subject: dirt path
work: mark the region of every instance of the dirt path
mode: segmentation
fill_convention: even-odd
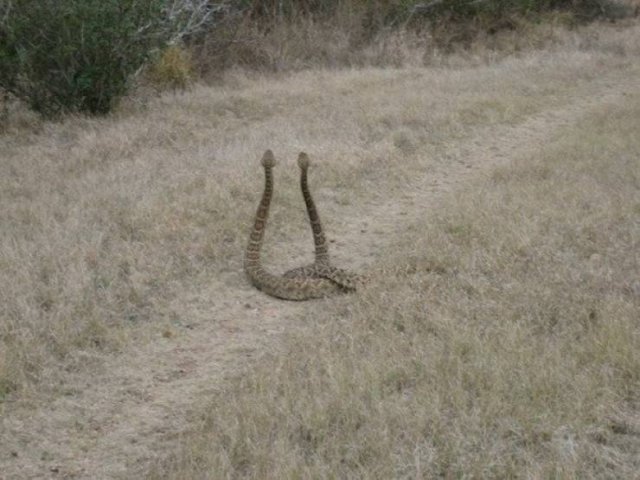
[[[248,286],[241,271],[226,273],[203,284],[201,289],[177,300],[176,311],[181,311],[188,327],[178,335],[171,335],[109,359],[94,378],[78,378],[76,383],[69,386],[69,394],[36,411],[23,410],[3,419],[0,434],[0,479],[62,478],[105,479],[116,478],[139,478],[151,462],[173,447],[179,434],[188,429],[194,411],[212,392],[220,389],[226,376],[239,374],[263,353],[276,348],[283,332],[293,328],[304,328],[305,318],[319,302],[296,303],[279,301],[266,296]],[[516,126],[495,125],[478,130],[472,137],[443,150],[439,159],[433,159],[428,175],[416,175],[405,191],[387,199],[341,208],[341,222],[348,226],[347,235],[333,246],[337,263],[359,270],[375,269],[376,261],[403,230],[418,222],[424,216],[423,209],[435,209],[441,201],[487,176],[493,167],[536,151],[562,128],[595,110],[606,109],[609,104],[624,102],[625,92],[638,88],[623,71],[605,78],[596,79],[575,92],[568,103],[558,108],[548,106]]]

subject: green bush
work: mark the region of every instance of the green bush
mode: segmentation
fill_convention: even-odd
[[[36,111],[48,117],[67,111],[77,111],[101,114],[110,111],[116,99],[126,92],[128,79],[144,63],[152,49],[163,44],[162,9],[165,1],[158,0],[0,0],[0,87],[26,102]]]

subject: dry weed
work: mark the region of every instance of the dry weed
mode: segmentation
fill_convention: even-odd
[[[191,55],[185,48],[177,45],[171,45],[161,52],[158,58],[148,68],[147,76],[153,85],[162,90],[167,89],[184,89],[194,80],[194,67]]]

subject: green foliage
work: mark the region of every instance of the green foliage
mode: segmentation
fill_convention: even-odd
[[[162,44],[161,14],[164,1],[157,0],[0,0],[0,87],[28,103],[35,111],[49,117],[65,111],[78,111],[102,114],[109,112],[116,99],[126,93],[128,77],[143,64],[154,47]]]

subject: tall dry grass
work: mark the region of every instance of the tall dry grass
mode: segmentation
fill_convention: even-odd
[[[637,0],[519,1],[486,1],[478,2],[352,1],[333,2],[255,2],[240,15],[228,15],[209,31],[192,39],[188,47],[193,49],[196,68],[205,79],[218,78],[229,68],[244,68],[280,72],[306,69],[375,66],[397,67],[407,63],[433,65],[441,62],[443,54],[457,53],[467,56],[487,55],[502,56],[518,52],[557,45],[567,33],[591,22],[626,22],[638,14]]]
[[[43,384],[60,393],[64,391],[64,376],[84,369],[99,352],[117,350],[135,339],[136,331],[181,317],[167,307],[172,297],[213,276],[240,271],[247,224],[254,210],[255,156],[269,145],[283,158],[293,157],[302,148],[332,167],[317,170],[317,183],[338,193],[338,202],[355,205],[378,195],[365,187],[386,179],[381,189],[398,188],[407,176],[400,166],[421,157],[421,149],[434,149],[463,137],[473,128],[520,121],[538,110],[568,102],[577,77],[594,78],[594,58],[599,58],[614,71],[639,49],[623,32],[620,39],[595,40],[581,52],[570,43],[567,57],[540,56],[479,67],[393,70],[363,70],[337,74],[313,71],[279,80],[250,79],[238,75],[218,89],[197,87],[185,95],[167,95],[149,105],[137,105],[107,119],[69,118],[59,123],[46,123],[25,115],[16,115],[1,139],[0,185],[0,263],[0,343],[0,381],[2,396]],[[288,221],[275,211],[273,235],[288,239],[293,230],[303,235],[305,221],[295,189],[280,189],[285,206],[296,206],[297,221]],[[295,169],[281,169],[283,186],[295,184]],[[622,49],[616,56],[609,56],[606,40]],[[331,232],[333,208],[329,202],[326,221]],[[233,280],[243,286],[241,274]]]
[[[372,284],[358,295],[309,308],[303,321],[311,331],[291,336],[285,353],[271,356],[252,372],[223,389],[207,408],[200,426],[182,441],[181,449],[159,464],[150,478],[634,478],[640,470],[640,279],[640,171],[638,167],[640,92],[633,90],[622,102],[596,108],[577,124],[565,126],[535,153],[513,159],[513,164],[499,168],[477,189],[469,190],[408,228],[389,252]]]
[[[408,182],[453,160],[442,153],[471,135],[518,123],[549,109],[570,108],[637,74],[638,27],[625,30],[595,28],[582,35],[566,34],[554,51],[524,53],[495,62],[461,56],[441,62],[438,68],[366,69],[339,72],[309,71],[278,79],[234,74],[219,88],[196,86],[189,92],[123,107],[118,114],[100,120],[72,117],[53,124],[22,115],[12,118],[0,138],[0,406],[8,416],[13,406],[71,394],[68,379],[84,377],[90,385],[104,357],[158,338],[168,325],[178,331],[190,322],[171,305],[174,298],[188,295],[213,279],[224,281],[236,293],[249,288],[242,274],[242,255],[261,180],[257,159],[264,149],[271,146],[283,162],[278,171],[277,207],[270,222],[267,255],[273,269],[300,265],[309,237],[296,183],[295,153],[304,148],[323,165],[312,173],[327,230],[338,234],[352,228],[342,218],[361,219],[361,205],[402,194]],[[447,209],[429,225],[418,224],[396,248],[402,254],[379,267],[389,272],[360,296],[339,300],[334,311],[308,318],[319,323],[316,346],[300,338],[311,357],[295,346],[288,358],[273,358],[274,371],[291,376],[291,383],[280,384],[262,370],[220,398],[210,422],[223,434],[202,433],[224,449],[211,453],[207,444],[189,441],[183,452],[158,470],[158,475],[204,475],[210,460],[232,474],[293,471],[330,472],[388,472],[400,465],[426,471],[480,468],[488,443],[513,454],[493,469],[548,468],[538,459],[558,446],[577,449],[575,471],[594,473],[581,462],[591,450],[598,464],[609,451],[614,474],[630,472],[624,448],[633,448],[633,399],[636,333],[630,319],[637,308],[631,251],[637,239],[627,200],[632,194],[636,90],[631,83],[626,123],[605,112],[579,128],[565,130],[567,140],[547,149],[544,162],[496,173],[490,188]],[[595,187],[596,172],[604,178],[595,201],[577,187]],[[384,441],[393,446],[415,445],[415,463],[401,450],[384,450]],[[347,268],[367,262],[346,256],[343,246],[335,254]],[[490,412],[507,411],[504,422],[489,422]],[[260,435],[273,428],[275,442],[265,443]],[[251,402],[265,402],[250,418]],[[564,387],[576,400],[569,410]],[[383,369],[376,362],[384,355],[390,360]],[[435,399],[426,410],[419,398]],[[438,439],[437,448],[418,439]],[[577,186],[564,191],[562,178]],[[282,464],[269,463],[284,451]],[[617,204],[623,213],[607,217]],[[562,206],[576,204],[580,215]],[[548,210],[545,225],[538,212]],[[232,397],[237,407],[224,407]],[[316,410],[298,410],[305,403]]]

